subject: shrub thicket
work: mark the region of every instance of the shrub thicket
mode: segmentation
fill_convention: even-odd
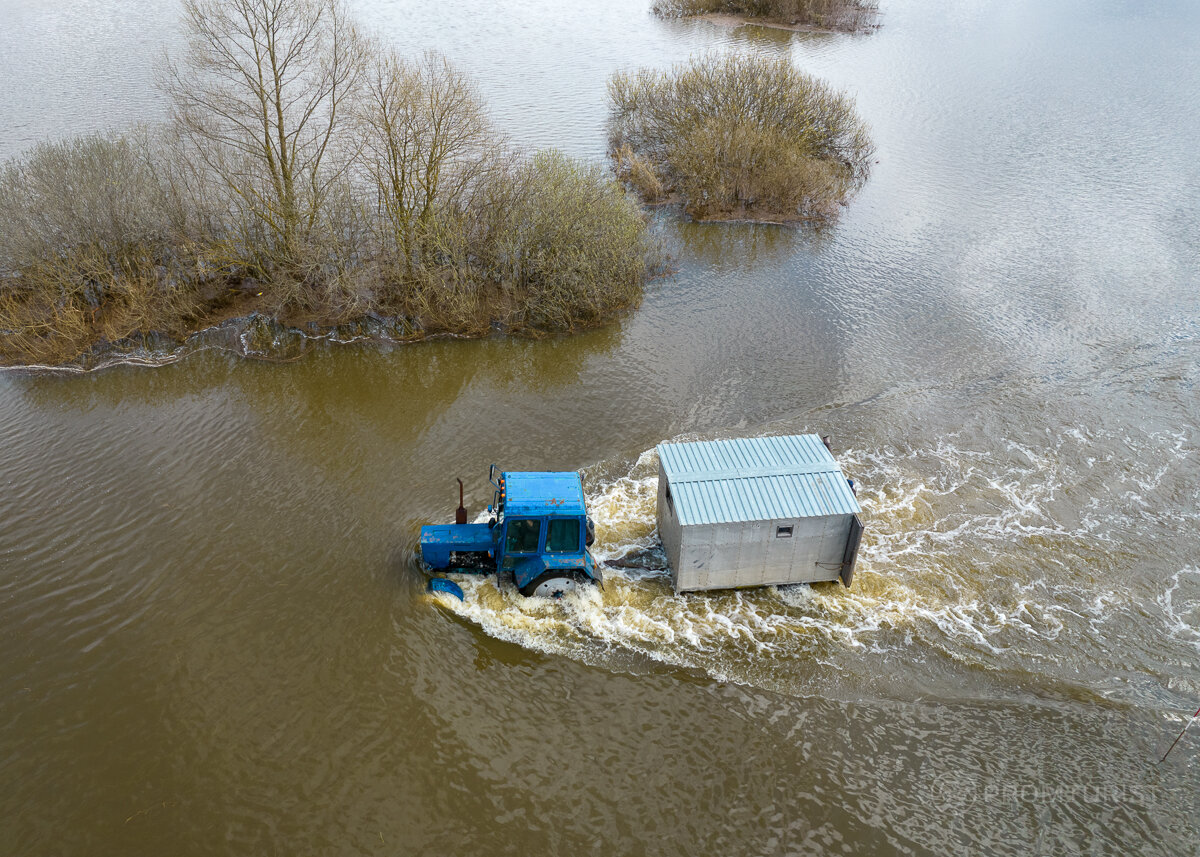
[[[730,14],[782,24],[852,32],[871,26],[879,10],[875,0],[654,0],[653,11],[661,17],[678,17],[711,14]]]
[[[203,262],[196,243],[199,232],[198,214],[173,176],[162,137],[144,128],[111,138],[92,135],[61,143],[45,143],[3,166],[0,177],[0,355],[9,359],[51,360],[76,354],[97,339],[119,340],[141,329],[180,333],[201,303],[198,290]]]
[[[782,221],[829,218],[866,179],[873,147],[850,98],[794,68],[787,59],[732,53],[697,57],[666,72],[647,70],[614,75],[609,81],[610,113],[610,152],[619,174],[650,200],[669,195],[682,199],[688,213],[699,219],[745,218]]]
[[[173,104],[172,121],[163,128],[44,144],[0,167],[0,359],[19,362],[68,360],[96,344],[150,331],[181,335],[228,316],[260,310],[284,322],[317,321],[333,323],[370,314],[400,316],[426,332],[483,333],[496,323],[527,334],[593,325],[636,303],[656,262],[645,215],[607,171],[548,151],[526,155],[509,148],[489,125],[483,104],[470,82],[436,54],[405,62],[357,34],[337,0],[184,0],[189,47],[179,64],[164,67],[163,85]]]

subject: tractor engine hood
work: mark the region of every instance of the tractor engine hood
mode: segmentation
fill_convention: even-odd
[[[482,524],[428,525],[421,528],[421,546],[422,558],[427,565],[434,569],[443,569],[449,566],[452,553],[477,552],[486,552],[494,549],[494,537],[492,529]]]

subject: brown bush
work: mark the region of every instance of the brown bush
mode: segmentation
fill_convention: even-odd
[[[646,183],[633,181],[630,165],[635,158],[653,172],[662,192],[682,195],[687,212],[698,218],[741,216],[772,220],[829,218],[866,179],[873,147],[850,99],[794,68],[786,58],[709,54],[663,72],[643,70],[610,78],[610,151],[619,171],[639,188]]]
[[[501,278],[515,296],[514,316],[519,325],[539,329],[565,329],[578,326],[591,326],[639,301],[650,249],[645,238],[645,218],[633,203],[600,166],[585,166],[553,151],[539,153],[520,165],[513,178],[519,190],[506,232],[511,238],[503,242],[505,262]]]
[[[137,332],[181,329],[180,320],[198,307],[194,222],[169,179],[161,138],[143,129],[111,139],[97,136],[38,146],[26,157],[8,162],[0,173],[0,349],[10,361],[25,353],[38,360],[67,359],[96,341],[121,339]]]
[[[424,234],[424,263],[414,268],[394,259],[383,269],[390,308],[419,319],[428,330],[484,331],[493,321],[526,332],[570,330],[594,325],[639,302],[644,281],[658,266],[657,248],[648,237],[644,214],[601,167],[582,164],[553,151],[544,151],[527,158],[498,157],[457,205],[439,207]]]

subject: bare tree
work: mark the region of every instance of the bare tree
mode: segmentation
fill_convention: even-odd
[[[245,212],[265,238],[274,261],[295,264],[303,244],[318,224],[324,204],[348,170],[353,157],[344,129],[351,101],[363,78],[365,47],[339,0],[183,0],[188,47],[180,61],[165,63],[160,83],[173,102],[173,122],[199,162],[225,189],[230,205]]]
[[[387,232],[385,243],[402,256],[410,272],[440,212],[460,208],[470,187],[494,164],[499,142],[487,119],[481,98],[471,82],[439,55],[430,51],[418,62],[408,62],[391,53],[379,55],[369,72],[359,117],[364,145],[364,167],[378,195],[380,219]]]

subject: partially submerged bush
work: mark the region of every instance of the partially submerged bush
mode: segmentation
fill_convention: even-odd
[[[61,355],[77,353],[98,338],[116,340],[139,331],[178,329],[181,318],[196,309],[193,220],[171,179],[161,139],[144,129],[109,139],[94,135],[60,143],[40,144],[23,158],[11,160],[0,171],[0,350],[0,356],[52,360]]]
[[[645,238],[645,219],[634,203],[600,166],[585,166],[554,151],[540,152],[519,167],[514,177],[519,193],[509,212],[509,222],[503,231],[500,281],[514,291],[516,320],[529,327],[554,329],[593,324],[639,301],[650,249]]]
[[[854,31],[867,27],[874,21],[878,8],[876,0],[654,0],[653,11],[661,17],[678,17],[711,14],[730,14],[792,26],[804,26],[831,30]]]
[[[644,213],[602,167],[582,164],[551,150],[525,158],[498,155],[464,196],[438,206],[420,231],[421,263],[414,263],[411,256],[395,256],[393,247],[381,247],[380,306],[387,311],[419,318],[428,329],[481,332],[494,322],[525,332],[570,330],[597,324],[638,303],[646,277],[655,269],[656,249],[648,238]]]
[[[702,220],[738,217],[782,221],[830,217],[866,179],[873,146],[850,98],[794,68],[787,59],[735,54],[697,57],[666,72],[648,70],[614,75],[609,81],[610,113],[610,151],[619,173],[640,190],[645,187],[680,196],[689,214]],[[657,184],[634,177],[634,164],[652,171]]]

